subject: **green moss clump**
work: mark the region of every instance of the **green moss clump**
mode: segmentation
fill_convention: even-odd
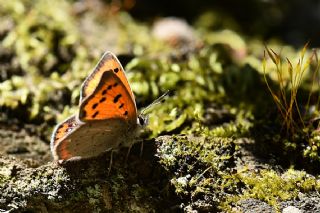
[[[164,136],[158,138],[158,155],[160,159],[160,163],[168,170],[171,175],[171,183],[175,188],[176,193],[181,196],[184,208],[207,212],[220,210],[227,211],[233,211],[234,207],[237,207],[240,201],[253,198],[266,202],[277,210],[280,208],[280,202],[296,199],[299,193],[306,193],[319,190],[320,185],[317,178],[303,171],[290,169],[283,173],[279,173],[272,169],[251,170],[249,165],[237,166],[237,157],[240,156],[238,142],[229,138],[182,136]]]
[[[279,211],[279,202],[282,201],[291,200],[297,198],[299,193],[306,193],[315,190],[319,190],[319,182],[315,177],[308,174],[306,172],[290,169],[282,174],[277,173],[271,170],[260,170],[259,172],[249,171],[239,171],[234,177],[243,184],[242,191],[240,195],[232,195],[227,197],[226,201],[221,204],[222,208],[225,208],[231,210],[231,206],[235,206],[239,201],[247,199],[252,198],[258,199],[266,202],[272,206]]]
[[[236,154],[236,146],[232,139],[226,138],[204,137],[180,136],[174,136],[172,137],[164,136],[158,138],[158,154],[160,159],[160,163],[172,174],[171,182],[174,186],[177,194],[183,197],[183,201],[185,206],[191,205],[192,209],[210,211],[214,211],[220,202],[224,200],[227,192],[233,192],[236,188],[236,183],[233,183],[226,178],[226,176],[231,174],[230,168],[234,166],[234,158]]]
[[[314,162],[320,162],[320,135],[317,129],[316,131],[314,131],[308,141],[308,145],[304,148],[303,152],[304,158],[305,156],[308,160],[309,159]]]

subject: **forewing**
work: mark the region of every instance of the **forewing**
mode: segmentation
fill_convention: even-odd
[[[127,123],[132,124],[137,122],[137,111],[135,103],[126,87],[118,76],[112,72],[105,72],[102,76],[100,81],[96,88],[91,95],[85,98],[82,102],[80,106],[79,119],[84,122],[95,120],[118,119],[124,119]]]
[[[101,78],[104,73],[109,72],[114,73],[120,80],[128,92],[130,96],[133,101],[135,100],[131,88],[125,75],[124,69],[117,58],[114,54],[110,52],[106,52],[102,57],[98,63],[95,68],[84,81],[81,88],[80,103],[88,96],[94,92],[99,83]]]

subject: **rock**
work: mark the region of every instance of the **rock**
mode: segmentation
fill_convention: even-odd
[[[301,213],[303,212],[299,209],[293,206],[289,206],[285,208],[282,210],[282,213]]]

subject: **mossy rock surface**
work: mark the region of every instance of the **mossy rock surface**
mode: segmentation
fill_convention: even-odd
[[[113,162],[111,172],[108,171],[110,160],[110,152],[93,159],[71,162],[62,166],[52,162],[39,166],[40,161],[21,160],[11,157],[1,157],[1,209],[14,211],[55,212],[65,211],[74,212],[81,210],[87,212],[173,212],[186,211],[214,212],[220,211],[224,208],[232,208],[226,211],[240,212],[277,212],[289,206],[310,212],[319,210],[319,204],[320,196],[311,190],[317,185],[315,178],[303,172],[294,171],[280,172],[272,172],[276,169],[275,165],[259,161],[249,160],[248,154],[241,154],[247,152],[241,147],[243,143],[233,139],[187,135],[175,136],[162,136],[153,141],[145,141],[142,156],[140,156],[140,144],[135,145],[126,163],[127,148],[113,154]],[[274,203],[277,199],[284,199],[284,201]]]
[[[131,1],[90,1],[0,0],[0,104],[0,211],[17,212],[225,212],[283,212],[295,209],[305,212],[319,212],[320,190],[319,84],[317,76],[320,67],[316,52],[306,46],[300,50],[272,38],[267,41],[240,32],[245,23],[231,18],[227,12],[203,11],[187,23],[184,19],[146,17],[143,22],[138,20]],[[128,149],[121,149],[113,153],[112,168],[109,172],[111,153],[107,152],[96,158],[72,162],[62,165],[53,162],[49,145],[53,127],[69,116],[78,113],[81,84],[105,51],[113,51],[122,64],[135,96],[139,111],[169,90],[165,101],[148,109],[149,121],[147,128],[141,132],[140,138],[143,143],[143,150],[140,154],[141,143],[134,144],[127,160]],[[266,14],[266,11],[283,8],[250,2],[256,9],[253,14]],[[266,25],[256,25],[251,29],[262,29],[261,33],[267,32]],[[181,8],[195,10],[194,5],[186,2]],[[262,15],[252,23],[266,23]]]
[[[141,157],[139,154],[140,147],[134,147],[126,162],[127,149],[113,154],[112,170],[109,173],[110,153],[107,153],[94,159],[83,161],[70,162],[61,166],[54,162],[50,162],[35,168],[27,161],[22,161],[15,158],[1,157],[1,182],[0,186],[1,190],[1,209],[16,212],[24,211],[41,212],[77,212],[81,211],[88,212],[154,212],[163,211],[173,206],[178,202],[178,198],[173,195],[167,182],[165,172],[153,157],[155,150],[154,144],[145,145],[145,152]]]

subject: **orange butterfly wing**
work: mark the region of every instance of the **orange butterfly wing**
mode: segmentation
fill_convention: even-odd
[[[103,73],[107,72],[111,72],[117,75],[117,76],[121,81],[125,87],[129,94],[132,100],[134,101],[135,99],[130,86],[124,72],[124,70],[122,66],[117,58],[113,53],[109,52],[105,52],[104,54],[92,72],[85,80],[82,85],[80,97],[80,103],[81,103],[83,99],[94,92],[100,81],[103,74]]]
[[[137,120],[137,111],[135,102],[131,95],[131,90],[128,90],[126,86],[120,78],[113,72],[104,72],[102,75],[99,83],[91,95],[88,96],[81,102],[79,114],[79,120],[84,122],[92,120],[98,120],[113,119],[120,118],[126,120],[131,124],[136,124]]]
[[[57,143],[72,131],[79,126],[76,120],[76,118],[75,116],[71,116],[56,126],[54,130],[51,138],[51,142],[50,145],[52,151],[53,149]]]

